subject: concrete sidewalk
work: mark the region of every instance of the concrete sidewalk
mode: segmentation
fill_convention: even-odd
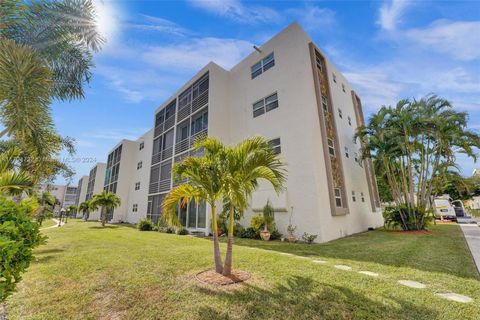
[[[474,259],[478,271],[480,272],[480,227],[476,224],[460,224],[460,226],[463,232],[469,248]]]

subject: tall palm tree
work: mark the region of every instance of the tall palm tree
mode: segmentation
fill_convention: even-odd
[[[34,183],[31,177],[23,171],[16,170],[14,164],[20,152],[18,148],[13,147],[0,154],[0,195],[7,195],[11,196],[20,195],[24,192],[29,191],[33,188]]]
[[[252,195],[258,186],[259,181],[262,180],[269,182],[277,193],[280,193],[286,180],[286,169],[279,157],[271,147],[266,139],[262,137],[252,137],[245,140],[234,146],[227,148],[226,152],[227,156],[222,167],[225,169],[222,176],[223,186],[223,191],[225,198],[229,200],[230,204],[228,219],[228,233],[227,248],[224,267],[223,268],[223,275],[227,276],[231,275],[233,255],[233,240],[235,207],[241,211],[245,210]]]
[[[175,213],[176,206],[184,206],[193,199],[195,202],[204,201],[210,205],[211,211],[215,269],[217,273],[222,273],[223,269],[218,236],[217,205],[218,201],[222,199],[223,186],[222,175],[223,175],[222,164],[226,156],[225,147],[221,142],[213,138],[208,138],[195,144],[194,149],[196,152],[202,150],[203,155],[198,157],[188,157],[173,167],[173,172],[176,179],[188,179],[188,181],[172,189],[165,198],[162,207],[162,218],[168,225],[180,225],[178,218]]]
[[[91,202],[92,208],[96,208],[101,207],[101,222],[103,228],[106,224],[107,216],[107,212],[116,208],[121,205],[121,201],[119,197],[115,193],[103,191],[102,193],[94,195]]]

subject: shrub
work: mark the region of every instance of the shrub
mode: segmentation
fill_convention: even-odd
[[[259,234],[257,232],[254,228],[250,227],[245,229],[239,234],[240,238],[258,239],[260,238]]]
[[[283,235],[277,230],[279,229],[274,229],[271,233],[270,240],[276,240],[281,239]]]
[[[141,219],[138,224],[137,226],[140,231],[151,231],[153,228],[153,222],[149,219]]]
[[[189,232],[186,228],[182,227],[181,227],[177,229],[176,232],[177,235],[188,235],[189,233]]]
[[[236,223],[234,227],[234,236],[238,236],[243,232],[244,228],[241,224],[237,223]]]
[[[386,229],[394,229],[401,228],[404,230],[421,230],[425,229],[426,225],[432,218],[432,213],[427,211],[423,211],[416,208],[414,213],[407,213],[408,209],[404,206],[391,206],[385,208],[383,212],[384,221],[384,225]]]
[[[25,272],[33,258],[32,250],[41,244],[45,243],[46,237],[40,234],[38,223],[32,221],[33,209],[29,203],[23,202],[20,205],[10,200],[0,198],[0,295],[0,301],[3,301],[14,291],[16,283],[21,280],[21,274]]]
[[[257,216],[253,216],[250,223],[250,227],[254,229],[259,235],[260,233],[260,232],[264,230],[265,223],[265,219],[263,215],[255,215]],[[276,223],[272,220],[267,222],[267,228],[270,232],[271,231],[276,229],[275,224]]]
[[[308,234],[307,232],[303,232],[305,233],[302,236],[302,240],[307,243],[309,244],[313,243],[313,242],[318,236],[319,235]]]

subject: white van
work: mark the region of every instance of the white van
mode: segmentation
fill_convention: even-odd
[[[434,199],[435,214],[436,217],[442,217],[445,219],[449,219],[456,220],[456,216],[454,208],[451,203],[450,200],[442,197],[439,197]]]

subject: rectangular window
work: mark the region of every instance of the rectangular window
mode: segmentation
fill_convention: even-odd
[[[364,194],[365,193],[361,192],[361,201],[364,202],[365,202]]]
[[[137,212],[138,210],[138,204],[133,204],[132,211],[133,212]]]
[[[169,180],[171,177],[171,168],[172,166],[170,161],[166,162],[167,163],[162,164],[161,168],[160,177],[160,181],[162,181]]]
[[[253,116],[254,118],[272,110],[278,108],[278,98],[277,93],[274,93],[256,102],[252,105],[253,111]]]
[[[338,112],[339,118],[343,119],[341,118],[343,118],[343,114],[341,109],[339,107]]]
[[[281,152],[281,143],[280,138],[277,138],[270,140],[269,143],[270,146],[273,150],[275,154],[280,154]]]
[[[342,203],[341,190],[340,188],[336,188],[334,189],[335,199],[336,207],[342,207]]]
[[[345,154],[346,158],[349,158],[349,151],[348,147],[343,148],[345,149]]]
[[[354,158],[355,162],[359,163],[358,162],[358,154],[356,151],[354,154]]]
[[[135,185],[135,190],[140,190],[140,182],[136,182]]]
[[[352,201],[355,202],[356,202],[356,198],[355,191],[352,191]]]
[[[332,139],[328,139],[328,144],[329,152],[331,156],[335,156],[335,150],[334,143]]]
[[[346,92],[345,87],[344,83],[343,85],[342,83],[342,91],[345,92]]]
[[[272,52],[260,61],[254,64],[251,68],[251,78],[253,79],[261,74],[271,68],[275,65],[274,54],[273,52]]]
[[[192,136],[208,128],[208,112],[204,112],[202,113],[197,114],[192,118],[191,123],[191,134]]]
[[[139,150],[145,149],[144,148],[144,142],[141,142],[139,146]]]
[[[347,117],[348,121],[348,123],[351,127],[352,124],[351,123],[351,117],[349,116]]]
[[[324,112],[325,113],[329,112],[328,111],[328,102],[326,97],[324,96],[322,96],[322,104]]]
[[[137,170],[142,168],[143,163],[141,162],[143,161],[141,161],[137,163]]]

